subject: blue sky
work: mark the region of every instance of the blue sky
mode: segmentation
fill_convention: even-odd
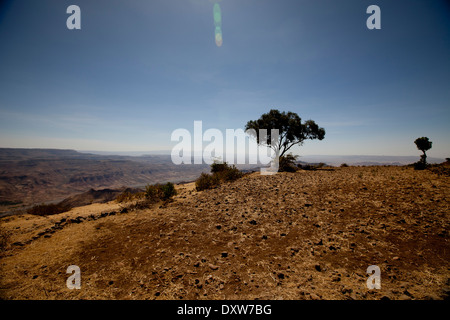
[[[307,141],[296,153],[303,155],[321,154],[338,155],[420,155],[413,142],[417,137],[426,136],[434,143],[428,155],[434,157],[450,157],[450,5],[444,0],[417,1],[343,0],[223,0],[219,2],[222,14],[223,45],[217,48],[214,39],[213,1],[207,0],[72,0],[16,1],[4,1],[0,8],[0,147],[66,148],[80,150],[123,151],[169,150],[177,143],[170,141],[171,132],[178,128],[193,130],[193,120],[203,120],[203,128],[234,129],[243,128],[248,120],[254,120],[272,108],[296,112],[304,120],[312,119],[327,130],[324,141]],[[366,9],[371,3],[381,7],[381,30],[368,30]],[[76,3],[81,9],[81,30],[68,30],[66,7]]]

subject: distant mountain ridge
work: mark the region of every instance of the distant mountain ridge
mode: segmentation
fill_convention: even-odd
[[[103,189],[107,188],[116,189],[124,187],[140,187],[148,184],[171,181],[175,183],[183,181],[193,181],[203,172],[209,172],[208,164],[194,165],[176,165],[172,163],[170,155],[142,155],[138,156],[120,155],[103,155],[91,153],[84,153],[68,149],[35,149],[13,148],[0,148],[0,203],[11,203],[20,202],[24,204],[30,204],[51,201],[59,201],[68,197],[93,189]],[[325,163],[329,165],[338,166],[343,163],[350,165],[404,165],[418,161],[420,157],[408,156],[403,157],[395,156],[344,156],[319,155],[317,156],[301,156],[297,159],[302,162],[313,163]],[[442,163],[443,159],[429,157],[428,162],[433,163]],[[251,170],[252,166],[244,165],[237,168]]]
[[[103,189],[107,188],[116,189],[124,186],[135,187],[161,182],[170,182],[191,181],[197,178],[201,172],[209,171],[209,167],[205,164],[201,165],[177,165],[173,164],[169,155],[150,155],[137,157],[109,155],[105,156],[78,152],[74,150],[44,149],[22,149],[0,148],[0,201],[7,202],[21,202],[25,204],[30,204],[51,201],[58,201],[73,195],[85,192],[91,189]]]

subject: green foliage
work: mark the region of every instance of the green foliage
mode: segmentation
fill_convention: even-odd
[[[430,139],[427,137],[419,137],[421,138],[417,138],[414,142],[416,145],[418,150],[420,150],[424,153],[421,155],[421,159],[418,162],[414,164],[414,168],[417,170],[422,170],[426,168],[427,166],[426,157],[427,159],[426,151],[427,151],[432,148],[432,142],[428,140]]]
[[[197,191],[215,188],[222,182],[233,181],[239,179],[244,174],[240,171],[234,166],[229,166],[226,162],[222,163],[215,161],[211,166],[211,174],[203,173],[200,176],[196,181],[196,187]]]
[[[155,202],[162,198],[163,194],[163,193],[160,187],[160,184],[156,184],[152,185],[147,185],[145,188],[145,198],[148,200],[155,201]]]
[[[212,174],[226,171],[230,168],[226,162],[221,163],[223,162],[214,161],[214,163],[210,165],[211,171]]]
[[[275,109],[271,109],[268,113],[263,114],[259,119],[248,121],[245,128],[246,130],[250,130],[249,133],[253,132],[258,144],[269,146],[281,157],[293,146],[297,144],[301,145],[303,141],[308,139],[312,140],[314,139],[323,140],[325,136],[325,130],[321,128],[312,120],[308,120],[304,123],[302,123],[301,118],[296,113],[290,112],[281,112]],[[258,134],[260,129],[267,129],[267,139],[263,139]],[[279,134],[278,139],[271,134],[271,129],[278,129]]]
[[[196,190],[199,191],[214,188],[220,184],[220,180],[218,179],[217,175],[209,174],[205,173],[201,173],[200,177],[196,180],[195,184],[196,186]]]
[[[295,156],[291,154],[288,154],[279,158],[279,168],[278,172],[295,172],[299,169],[298,168],[296,165],[296,158],[299,156]]]
[[[419,137],[421,138],[417,138],[414,142],[419,150],[420,150],[425,153],[427,151],[432,148],[432,142],[428,140],[430,139],[427,137]]]
[[[169,200],[169,199],[177,194],[177,192],[172,182],[168,182],[165,184],[161,184],[147,185],[146,188],[145,195],[146,199],[151,201],[156,202],[160,200]]]
[[[177,192],[173,183],[169,182],[168,182],[165,184],[160,186],[161,189],[163,194],[162,198],[163,200],[167,200],[171,198],[177,194]]]
[[[131,196],[131,200],[137,200],[127,205],[124,209],[131,211],[137,210],[141,210],[145,209],[150,208],[157,203],[161,201],[165,203],[171,201],[173,196],[177,194],[174,184],[170,182],[165,183],[167,184],[159,184],[147,185],[145,188],[145,192],[139,192]],[[130,199],[125,194],[124,197],[126,199]]]

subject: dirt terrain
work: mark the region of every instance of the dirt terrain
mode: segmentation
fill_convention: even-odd
[[[97,204],[73,209],[69,212],[45,217],[26,215],[5,217],[1,219],[3,249],[0,264],[0,298],[5,299],[302,299],[444,299],[449,297],[450,284],[449,209],[450,189],[449,177],[429,170],[415,171],[409,167],[346,167],[263,176],[254,173],[212,190],[196,192],[193,184],[177,185],[178,194],[173,202],[150,209],[125,212],[118,203]],[[81,290],[71,290],[66,287],[66,268],[75,264],[81,269]],[[381,289],[367,289],[367,268],[375,264],[381,269]]]

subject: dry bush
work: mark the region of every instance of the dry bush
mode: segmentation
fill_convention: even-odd
[[[126,202],[132,202],[121,209],[125,211],[124,212],[128,211],[139,210],[150,208],[157,203],[164,200],[164,203],[171,201],[173,196],[177,194],[174,184],[170,182],[165,183],[167,184],[161,184],[147,185],[144,192],[139,192],[135,194],[129,195],[125,193],[122,198],[129,200]]]
[[[69,205],[66,205],[59,203],[55,204],[42,204],[36,205],[30,208],[26,211],[29,214],[42,216],[58,214],[61,213],[66,212],[72,209]]]
[[[215,188],[221,183],[229,181],[234,181],[242,177],[243,173],[237,169],[234,165],[230,167],[226,162],[222,163],[214,162],[211,166],[211,174],[202,173],[195,183],[197,192],[198,191]]]

